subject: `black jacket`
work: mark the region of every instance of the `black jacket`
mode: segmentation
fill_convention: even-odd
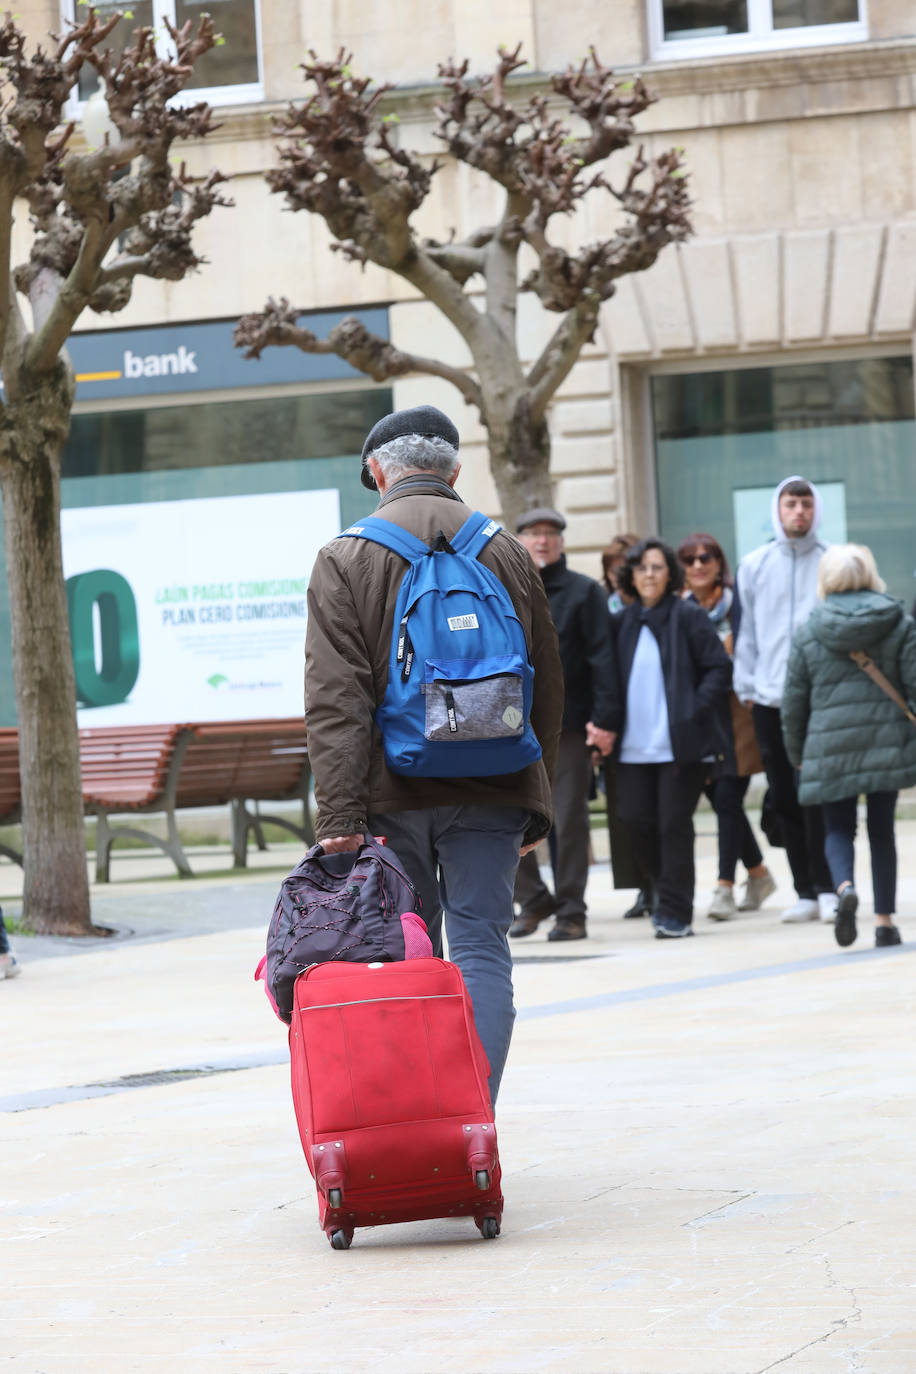
[[[612,727],[617,733],[617,749],[621,743],[626,719],[627,687],[638,640],[645,623],[658,640],[665,684],[672,747],[676,763],[690,763],[713,758],[721,770],[733,763],[727,700],[732,678],[732,664],[706,612],[696,604],[668,595],[654,608],[644,608],[637,600],[613,620],[618,671],[616,680],[617,690]]]
[[[562,726],[563,731],[583,730],[589,721],[603,729],[611,729],[611,715],[616,695],[614,662],[607,594],[594,579],[567,569],[565,555],[540,571],[558,638],[565,690],[565,699]]]

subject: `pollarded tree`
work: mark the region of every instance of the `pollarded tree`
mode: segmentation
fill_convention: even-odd
[[[291,106],[277,124],[280,165],[266,174],[271,190],[285,194],[288,208],[320,215],[337,241],[331,246],[356,263],[371,262],[398,274],[438,308],[464,338],[474,363],[469,371],[398,349],[349,317],[321,340],[297,324],[298,312],[285,297],[240,320],[235,339],[254,358],[269,345],[294,345],[307,352],[337,354],[378,382],[417,372],[446,378],[475,406],[488,433],[491,468],[506,521],[529,507],[550,502],[548,404],[595,330],[601,304],[612,295],[619,277],[649,268],[667,244],[685,239],[691,231],[685,174],[678,149],[648,159],[641,146],[616,185],[608,179],[607,159],[632,144],[635,118],[656,100],[640,79],[619,82],[595,54],[529,94],[508,79],[523,64],[519,47],[510,53],[501,47],[495,72],[482,78],[469,78],[467,62],[438,67],[445,97],[437,107],[437,135],[451,155],[502,187],[500,219],[446,243],[419,238],[410,221],[427,196],[437,167],[398,144],[396,115],[384,113],[386,90],[352,74],[349,55],[302,64],[310,93],[304,104]],[[605,238],[570,252],[549,237],[553,219],[574,214],[586,195],[607,194],[616,202],[615,228]],[[521,291],[530,291],[560,320],[539,357],[526,369],[519,355],[516,305]],[[524,275],[524,248],[533,268]]]
[[[75,691],[60,538],[60,459],[69,428],[75,383],[65,344],[83,310],[118,311],[129,302],[134,278],[143,275],[177,282],[200,263],[191,244],[193,224],[224,201],[218,188],[223,178],[214,171],[200,182],[171,164],[174,141],[209,133],[211,112],[204,103],[182,108],[169,103],[186,86],[196,60],[217,41],[209,17],[169,32],[174,52],[160,56],[151,29],[138,29],[123,56],[115,57],[105,42],[121,15],[102,21],[91,8],[85,20],[55,42],[52,50],[27,53],[25,37],[9,16],[0,29],[0,360],[4,390],[0,404],[0,464],[21,770],[25,923],[31,930],[82,935],[92,931],[85,855]],[[101,147],[75,151],[73,123],[65,124],[65,110],[83,64],[93,67],[103,83],[112,129]],[[34,233],[27,261],[12,262],[12,229],[16,202],[27,204]]]

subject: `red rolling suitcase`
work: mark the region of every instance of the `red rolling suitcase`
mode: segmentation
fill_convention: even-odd
[[[348,1249],[355,1228],[442,1217],[472,1217],[486,1239],[499,1234],[503,1203],[495,1126],[488,1088],[488,1064],[474,1025],[470,999],[457,966],[439,959],[370,964],[322,963],[305,970],[295,981],[290,1040],[293,1099],[304,1153],[318,1190],[319,1222],[335,1249]]]

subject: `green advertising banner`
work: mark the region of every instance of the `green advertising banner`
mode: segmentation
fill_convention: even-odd
[[[62,513],[63,545],[80,726],[301,716],[303,709],[303,654],[308,579],[317,550],[340,531],[340,502],[336,489],[66,509]]]

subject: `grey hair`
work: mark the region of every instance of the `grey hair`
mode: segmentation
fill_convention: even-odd
[[[399,436],[375,449],[368,455],[378,462],[388,483],[396,481],[407,472],[418,469],[429,472],[446,479],[452,475],[458,463],[457,449],[440,437],[408,434]]]
[[[847,544],[829,546],[819,562],[817,595],[822,599],[830,594],[865,589],[881,592],[886,591],[886,584],[879,574],[873,554],[867,546]]]

